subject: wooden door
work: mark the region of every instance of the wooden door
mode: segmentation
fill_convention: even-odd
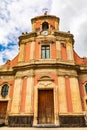
[[[7,106],[8,102],[6,101],[1,101],[0,104],[0,119],[3,119],[4,120],[6,116],[7,108]]]
[[[41,124],[53,124],[54,122],[54,105],[53,94],[53,90],[39,90],[38,95],[38,123]]]

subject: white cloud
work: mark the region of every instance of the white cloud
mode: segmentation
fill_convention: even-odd
[[[17,46],[18,40],[18,36],[21,35],[22,32],[30,32],[31,30],[31,18],[32,18],[38,15],[42,15],[43,11],[41,10],[44,8],[48,8],[50,14],[55,15],[58,17],[60,17],[60,30],[66,31],[66,32],[70,30],[73,34],[75,37],[75,49],[80,56],[87,56],[87,47],[86,43],[87,39],[86,37],[87,31],[87,16],[86,18],[87,13],[87,9],[86,4],[87,6],[87,1],[85,0],[72,0],[74,1],[66,0],[42,0],[44,1],[38,0],[16,0],[0,0],[0,44],[6,47],[7,47],[9,43],[13,43],[17,44],[10,50],[8,48],[0,52],[0,64],[4,63],[3,62],[3,60],[2,60],[4,56],[7,58],[12,59],[12,57],[14,58],[18,52]]]
[[[0,43],[3,43],[3,41],[6,45],[9,41],[10,40],[6,37],[11,34],[16,35],[17,38],[17,33],[19,36],[20,32],[25,31],[23,32],[28,31],[30,31],[31,27],[30,20],[31,18],[37,16],[35,15],[40,15],[42,11],[42,9],[46,7],[47,7],[48,9],[51,4],[51,0],[50,1],[49,3],[49,0],[45,0],[41,2],[39,1],[41,0],[28,1],[30,0],[9,0],[9,3],[8,0],[4,0],[0,2],[0,23],[1,21],[0,26],[0,31],[1,29],[0,34]]]
[[[0,63],[1,65],[4,64],[3,59],[3,55],[0,51]]]
[[[66,31],[66,32],[69,31],[74,35],[75,42],[74,47],[76,51],[79,55],[80,56],[82,57],[85,56],[87,57],[87,42],[86,44],[87,38],[87,1],[85,0],[72,0],[74,1],[66,0],[53,0],[52,8],[51,12],[52,14],[56,14],[59,18],[60,16],[60,29]]]
[[[21,35],[22,32],[30,32],[31,30],[31,22],[30,20],[31,18],[42,14],[42,9],[45,8],[49,8],[50,10],[51,5],[51,0],[50,1],[48,0],[41,1],[39,0],[30,1],[28,0],[8,0],[10,1],[6,0],[0,0],[0,44],[6,47],[7,49],[4,50],[0,52],[0,64],[4,63],[3,62],[3,58],[6,59],[12,59],[12,57],[14,58],[18,52],[17,45],[16,45],[12,48],[9,50],[7,47],[9,43],[13,43],[17,44],[18,42],[18,36]],[[17,48],[14,48],[15,47]]]

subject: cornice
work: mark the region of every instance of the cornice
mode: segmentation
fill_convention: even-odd
[[[34,38],[24,39],[19,42],[19,47],[20,45],[21,44],[25,44],[30,43],[35,41],[35,38],[33,37]]]
[[[2,75],[7,76],[14,76],[15,75],[15,71],[14,71],[13,67],[9,66],[5,66],[5,67],[0,68],[0,76],[4,76]]]
[[[15,75],[15,79],[20,78],[30,77],[34,77],[35,76],[34,71],[32,72],[30,72],[26,73],[28,72],[24,73],[18,73]]]
[[[68,40],[74,44],[74,39],[72,38],[74,38],[73,34],[71,34],[68,32],[56,31],[55,30],[54,35],[56,38],[56,40]]]
[[[5,76],[9,75],[10,76],[14,76],[15,74],[15,72],[13,71],[0,71],[0,76],[4,75]]]
[[[7,70],[4,70],[0,71],[0,75],[3,76],[1,75],[8,76],[6,75],[13,76],[15,75],[17,71],[23,71],[33,69],[33,70],[37,69],[41,69],[39,68],[44,69],[42,68],[46,69],[44,68],[49,69],[49,68],[52,69],[59,69],[60,67],[60,69],[75,70],[79,73],[77,74],[87,74],[87,66],[86,66],[82,68],[81,67],[83,66],[78,65],[73,64],[75,63],[67,63],[63,62],[65,63],[61,62],[60,63],[58,62],[53,60],[52,62],[47,61],[49,62],[45,61],[41,62],[35,61],[31,61],[31,63],[24,64],[24,63],[18,65],[13,67],[11,71]]]
[[[51,37],[53,36],[46,37],[44,41],[48,40],[54,42],[54,38],[56,40],[61,40],[59,41],[64,40],[71,40],[73,44],[74,42],[73,35],[69,33],[60,31],[55,31],[53,35],[55,36]],[[19,38],[19,45],[24,43],[31,42],[35,40],[37,36],[37,33],[35,32],[29,32],[31,33],[22,34]],[[42,39],[45,37],[39,37],[38,38]]]
[[[43,20],[44,18],[44,20],[49,19],[55,19],[59,24],[59,19],[60,21],[59,17],[57,17],[53,15],[41,15],[43,16],[38,16],[34,18],[31,19],[31,21],[32,23],[39,20]]]
[[[87,76],[87,65],[79,65],[78,73],[79,75],[82,74],[86,74]]]
[[[33,41],[32,40],[31,38],[35,39],[36,36],[37,38],[37,33],[35,32],[30,32],[32,33],[22,34],[19,38],[19,46],[20,44],[20,43],[24,43],[25,41],[25,43],[29,41]]]
[[[54,34],[55,36],[59,36],[68,37],[72,37],[73,39],[73,34],[71,34],[68,32],[59,31],[55,31]]]
[[[16,71],[21,70],[19,71],[23,70],[34,69],[38,69],[42,68],[40,69],[44,68],[48,69],[46,68],[50,69],[48,68],[56,69],[60,68],[67,69],[71,70],[71,69],[75,70],[79,70],[79,66],[77,65],[72,64],[58,63],[52,63],[46,62],[40,63],[36,63],[33,61],[32,63],[25,65],[21,64],[23,65],[20,65],[13,67],[13,70]]]

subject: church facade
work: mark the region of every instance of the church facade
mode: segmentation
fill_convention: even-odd
[[[0,66],[0,122],[5,122],[9,126],[29,126],[27,127],[34,126],[85,126],[87,122],[87,58],[80,58],[74,50],[74,39],[73,35],[69,32],[63,32],[59,30],[59,23],[60,19],[58,17],[45,13],[44,15],[36,17],[31,19],[32,27],[32,32],[27,33],[23,33],[19,38],[19,46],[20,48],[19,53],[12,61],[8,60],[4,65]]]

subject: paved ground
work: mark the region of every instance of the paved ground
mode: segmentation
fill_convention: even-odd
[[[43,130],[41,129],[46,130],[87,130],[87,127],[81,128],[36,128],[22,127],[0,127],[0,130]]]

